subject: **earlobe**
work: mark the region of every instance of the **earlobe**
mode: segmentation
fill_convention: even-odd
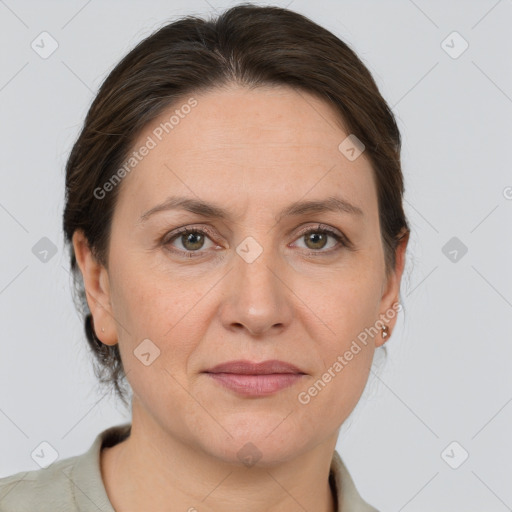
[[[113,317],[113,313],[111,309],[110,290],[107,270],[93,255],[86,238],[81,230],[76,230],[73,235],[72,241],[76,260],[82,274],[88,306],[93,318],[93,324],[96,336],[99,339],[104,343],[110,345],[117,343],[116,327]]]

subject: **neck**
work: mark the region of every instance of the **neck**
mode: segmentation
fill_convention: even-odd
[[[292,459],[262,467],[230,464],[175,438],[164,432],[153,422],[143,421],[134,411],[131,433],[127,439],[112,447],[103,449],[100,456],[102,474],[108,496],[116,512],[128,512],[134,510],[167,510],[172,503],[172,509],[190,512],[236,511],[257,512],[263,510],[274,512],[313,510],[321,512],[336,512],[337,504],[329,483],[329,471],[336,438],[324,442]]]

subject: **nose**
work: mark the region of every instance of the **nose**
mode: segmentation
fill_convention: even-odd
[[[284,272],[269,250],[264,250],[257,259],[249,263],[237,254],[234,259],[233,267],[226,277],[226,297],[221,307],[221,319],[225,329],[239,333],[245,330],[250,336],[257,337],[281,332],[290,324],[292,316],[292,309],[291,298],[293,294],[287,285],[284,276]]]

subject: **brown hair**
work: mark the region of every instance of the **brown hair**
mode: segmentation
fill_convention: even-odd
[[[119,62],[104,81],[88,112],[82,129],[71,151],[66,167],[66,202],[63,217],[63,225],[66,241],[70,246],[71,268],[78,299],[77,305],[84,317],[86,337],[97,359],[95,372],[101,383],[113,385],[118,395],[126,405],[125,393],[120,385],[125,376],[118,345],[110,346],[104,344],[96,337],[72,243],[74,230],[82,229],[94,256],[107,268],[107,260],[111,222],[120,185],[99,199],[94,192],[111,178],[124,162],[141,130],[164,111],[186,95],[235,83],[249,88],[267,85],[287,86],[313,94],[327,102],[338,114],[348,134],[354,134],[365,146],[365,153],[372,163],[378,194],[379,215],[387,274],[394,270],[396,248],[402,237],[410,232],[402,205],[404,187],[400,161],[401,137],[392,112],[381,95],[369,71],[349,46],[333,34],[302,15],[280,7],[263,7],[245,3],[229,9],[215,19],[206,20],[193,16],[187,16],[166,25],[142,41]]]

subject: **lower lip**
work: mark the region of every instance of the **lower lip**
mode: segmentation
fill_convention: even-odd
[[[249,396],[266,396],[293,385],[299,381],[303,376],[303,374],[295,374],[291,373],[281,374],[266,374],[254,375],[223,373],[206,373],[213,379],[224,386],[242,395]]]

